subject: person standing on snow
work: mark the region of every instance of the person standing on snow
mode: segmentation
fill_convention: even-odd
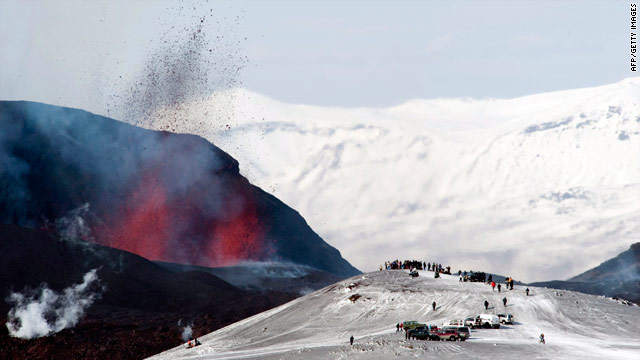
[[[496,291],[495,290],[496,283],[495,282],[491,282],[492,291]]]
[[[501,290],[501,284],[497,284],[498,291],[500,294]]]
[[[529,296],[529,292],[530,292],[529,288],[525,288],[527,289],[525,291],[527,296]]]
[[[503,303],[506,308],[507,301],[507,299],[505,296],[503,299]]]
[[[545,340],[544,335],[542,332],[539,338],[539,341],[540,343],[545,344]]]
[[[352,335],[350,338],[350,345],[353,345],[354,339],[354,338]]]
[[[485,310],[488,310],[489,303],[486,299],[484,302]]]
[[[436,301],[433,301],[432,305],[434,312],[436,308]]]
[[[400,331],[400,325],[398,322],[396,325],[396,329],[398,330],[396,330],[397,332]]]

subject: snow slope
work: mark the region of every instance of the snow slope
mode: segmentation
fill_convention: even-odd
[[[388,257],[442,262],[457,268],[461,264],[490,272],[503,272],[525,282],[567,278],[599,264],[640,240],[640,78],[629,78],[613,85],[541,94],[512,99],[450,99],[412,100],[391,108],[333,108],[286,104],[243,90],[217,93],[205,100],[158,112],[150,126],[200,134],[223,148],[240,161],[242,174],[298,211],[324,240],[338,248],[353,265],[365,271],[375,270]]]
[[[394,357],[431,357],[470,359],[512,359],[526,354],[528,359],[636,359],[640,351],[640,339],[637,335],[640,330],[640,309],[611,299],[567,291],[531,287],[531,295],[527,297],[522,286],[516,285],[513,291],[493,292],[490,286],[478,283],[459,283],[456,276],[445,275],[440,279],[434,279],[431,272],[420,272],[420,278],[410,278],[405,270],[366,273],[332,285],[279,307],[254,316],[199,338],[203,345],[191,349],[181,346],[157,355],[150,359],[289,359],[294,358],[317,359],[386,359]],[[499,329],[473,329],[467,342],[438,342],[414,340],[405,340],[403,334],[396,332],[395,324],[409,319],[439,325],[446,321],[484,312],[484,299],[490,302],[488,313],[500,313],[505,311],[514,315],[514,325],[504,325]],[[547,345],[538,344],[537,339],[541,331],[546,335]],[[505,295],[508,299],[507,308],[502,307],[501,300]],[[352,334],[355,338],[354,346],[350,346],[347,341]],[[432,311],[431,301],[437,301],[437,309]]]

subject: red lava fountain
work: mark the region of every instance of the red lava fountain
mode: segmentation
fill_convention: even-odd
[[[207,257],[210,259],[216,259],[218,264],[225,266],[232,265],[244,260],[256,259],[255,254],[261,254],[263,250],[261,241],[262,235],[256,209],[253,201],[249,202],[248,196],[242,196],[240,199],[243,206],[241,212],[226,221],[221,221],[216,223],[211,236],[214,240],[209,242],[207,250]],[[230,199],[225,199],[225,208],[229,208]]]
[[[105,245],[134,253],[151,260],[167,260],[167,247],[170,213],[167,204],[167,195],[163,185],[149,171],[143,175],[138,188],[129,195],[124,205],[115,212],[111,227],[100,227],[98,233],[102,239],[109,238]]]
[[[99,243],[134,253],[149,259],[206,266],[229,266],[245,260],[258,260],[264,256],[263,235],[253,194],[249,191],[242,191],[239,186],[233,186],[233,191],[226,190],[219,214],[206,216],[197,211],[197,202],[207,201],[205,196],[194,193],[201,190],[195,189],[175,199],[169,195],[158,170],[144,172],[134,189],[129,193],[120,209],[115,209],[106,224],[95,229]]]

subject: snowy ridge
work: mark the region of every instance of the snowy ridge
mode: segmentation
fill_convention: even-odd
[[[323,239],[340,250],[353,265],[365,271],[375,270],[388,254],[401,259],[423,259],[492,272],[500,271],[523,281],[562,279],[593,267],[640,240],[640,78],[630,78],[612,85],[534,95],[512,99],[450,99],[412,100],[391,108],[338,108],[285,104],[245,90],[216,93],[204,101],[180,106],[187,122],[177,130],[198,133],[222,147],[240,161],[242,173],[254,183],[296,208]],[[232,100],[236,112],[223,130],[215,125],[220,121],[208,115]],[[157,113],[158,124],[170,117]],[[167,109],[166,114],[176,115],[177,109]]]
[[[400,356],[422,357],[428,354],[454,355],[458,358],[512,359],[523,354],[532,359],[572,359],[581,358],[636,359],[640,348],[640,342],[638,338],[640,309],[611,299],[567,291],[531,287],[531,296],[525,296],[524,287],[516,285],[513,291],[492,292],[490,285],[476,283],[460,283],[456,276],[445,275],[440,279],[434,279],[431,272],[420,272],[420,278],[410,278],[407,271],[380,271],[354,277],[332,285],[279,307],[254,316],[199,338],[203,345],[190,349],[180,346],[157,355],[151,359],[287,359],[303,357],[309,359],[384,359]],[[514,325],[504,325],[499,329],[473,329],[467,342],[435,342],[415,340],[404,340],[403,334],[396,332],[395,323],[408,320],[416,320],[440,326],[443,322],[485,312],[483,305],[485,299],[490,302],[488,313],[508,312],[514,315]],[[547,345],[538,344],[537,339],[541,331],[545,334]],[[349,346],[348,339],[352,334],[356,340],[353,346]],[[508,300],[506,308],[502,306],[501,299],[506,296]],[[431,301],[437,301],[436,311],[431,308]]]

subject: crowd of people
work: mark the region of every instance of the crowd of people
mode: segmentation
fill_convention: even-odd
[[[380,270],[386,269],[387,270],[397,270],[401,269],[416,270],[421,270],[432,271],[438,273],[447,274],[451,274],[451,267],[449,266],[443,267],[443,265],[438,263],[432,262],[434,263],[415,260],[407,260],[401,261],[396,259],[392,261],[385,261],[384,265],[380,265]]]
[[[401,261],[396,259],[392,261],[385,261],[384,266],[380,265],[380,270],[386,269],[387,270],[410,269],[424,270],[426,267],[426,263],[416,260],[407,260]]]

